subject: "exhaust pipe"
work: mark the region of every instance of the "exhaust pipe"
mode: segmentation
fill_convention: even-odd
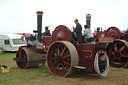
[[[86,16],[86,23],[89,27],[90,29],[91,27],[91,16],[92,15],[88,14]]]
[[[42,16],[43,12],[42,11],[38,11],[36,12],[37,14],[37,29],[38,41],[41,42],[42,40],[42,34],[41,36],[42,30]]]

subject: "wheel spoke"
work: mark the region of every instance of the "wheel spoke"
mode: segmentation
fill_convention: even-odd
[[[117,58],[120,64],[124,64],[120,58]]]
[[[58,54],[59,54],[59,47],[58,47],[55,49],[55,53]]]
[[[57,54],[55,52],[53,55],[53,60],[56,60],[57,56]]]
[[[69,51],[67,51],[62,54],[65,55],[69,54]]]
[[[120,52],[124,50],[125,48],[124,44],[119,50]]]
[[[66,73],[66,72],[65,68],[63,64],[61,64],[62,66],[62,73]]]
[[[119,49],[117,49],[117,44],[115,42],[114,47],[115,51]]]
[[[57,50],[58,55],[60,51],[59,50],[59,46],[57,49]]]
[[[69,67],[70,66],[66,65],[67,69],[69,69]]]
[[[60,64],[58,64],[57,67],[60,72]]]
[[[68,59],[64,59],[67,61],[71,61],[71,59],[67,58]]]
[[[67,58],[71,55],[69,54],[67,55],[66,55],[62,58],[65,59],[63,58]]]
[[[114,54],[113,61],[117,60],[116,59],[116,56]]]
[[[123,57],[128,58],[128,54],[122,54],[119,56]]]
[[[66,48],[66,45],[62,51],[61,56],[63,55]]]
[[[64,62],[63,60],[64,64],[70,65],[71,64],[65,61]]]

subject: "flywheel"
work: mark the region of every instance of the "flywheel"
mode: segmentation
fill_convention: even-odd
[[[72,36],[71,33],[70,29],[67,27],[63,25],[60,25],[56,27],[53,33],[53,40],[52,38],[53,42],[56,41],[62,40],[61,41],[63,40],[64,41],[71,41]]]
[[[121,38],[121,34],[119,29],[116,27],[109,27],[106,32],[105,35],[107,37],[113,37],[113,39],[120,39]]]

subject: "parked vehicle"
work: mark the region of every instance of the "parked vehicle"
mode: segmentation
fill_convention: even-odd
[[[27,45],[26,44],[25,38],[22,42],[21,37],[21,35],[13,34],[2,34],[4,35],[0,35],[0,48],[1,48],[5,51],[12,51],[10,52],[18,51],[18,47],[23,45]]]

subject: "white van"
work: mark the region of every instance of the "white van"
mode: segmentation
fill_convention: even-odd
[[[13,34],[3,34],[5,35],[0,35],[0,48],[4,49],[4,51],[12,51],[10,52],[18,51],[18,47],[21,46],[26,45],[25,39],[23,42],[21,39],[21,35]]]

